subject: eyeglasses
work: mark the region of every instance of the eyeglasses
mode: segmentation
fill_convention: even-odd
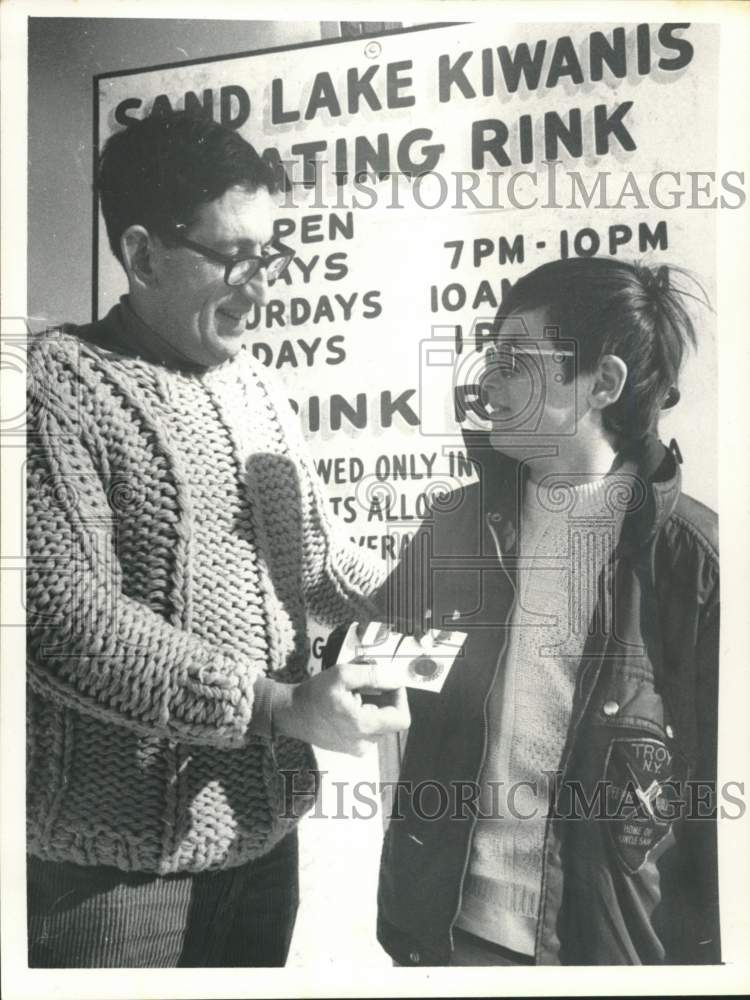
[[[520,345],[510,342],[497,346],[490,346],[485,350],[484,355],[488,372],[497,372],[502,378],[510,378],[529,377],[539,364],[538,358],[550,357],[555,364],[562,364],[564,360],[575,356],[575,351],[549,344],[532,343]]]
[[[292,249],[278,242],[275,244],[281,252],[261,256],[249,254],[227,255],[189,239],[181,233],[187,226],[179,225],[174,227],[173,237],[177,243],[200,254],[210,260],[225,266],[224,281],[230,288],[243,285],[253,278],[260,270],[265,268],[269,284],[273,283],[288,267],[295,254]]]

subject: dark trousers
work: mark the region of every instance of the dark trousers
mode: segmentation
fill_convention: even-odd
[[[89,868],[28,858],[28,955],[30,968],[279,967],[286,963],[298,905],[298,858],[297,835],[295,830],[268,854],[247,864],[222,871],[158,876],[145,873],[129,873],[106,867]]]

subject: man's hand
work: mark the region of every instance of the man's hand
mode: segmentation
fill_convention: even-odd
[[[402,731],[411,724],[405,687],[405,669],[398,664],[367,661],[338,664],[297,685],[278,685],[273,711],[274,730],[280,734],[297,738],[321,748],[360,756],[364,755],[371,744],[387,733]],[[364,702],[362,695],[375,691],[382,695],[378,705]]]

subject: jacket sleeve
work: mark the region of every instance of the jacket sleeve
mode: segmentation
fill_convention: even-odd
[[[715,789],[713,797],[716,810],[721,808],[717,782],[720,622],[719,585],[718,575],[700,622],[696,647],[698,726],[698,781],[707,782]],[[720,913],[719,902],[717,820],[715,815],[711,821],[692,820],[696,835],[688,841],[688,865],[699,891],[701,917],[696,952],[687,960],[702,964],[719,964],[721,959]]]
[[[394,630],[407,634],[421,632],[429,626],[429,554],[430,536],[427,527],[422,523],[404,546],[397,563],[389,567],[380,584],[370,597],[371,619],[388,623]],[[347,631],[347,625],[339,624],[328,636],[322,654],[322,665],[324,669],[336,663]]]
[[[681,750],[689,766],[687,780],[683,790],[681,820],[673,826],[677,846],[664,854],[661,865],[663,905],[655,910],[660,933],[665,943],[667,964],[717,964],[721,963],[717,833],[717,813],[721,806],[717,785],[717,758],[719,687],[719,626],[720,616],[718,556],[701,533],[681,525],[679,542],[671,545],[683,558],[675,564],[678,574],[664,572],[661,585],[668,586],[659,608],[663,634],[670,650],[671,669],[662,679],[672,707],[670,714]]]
[[[124,593],[120,567],[112,540],[114,519],[94,455],[94,436],[80,433],[58,401],[33,399],[29,410],[27,476],[27,650],[29,682],[42,696],[145,734],[184,741],[230,747],[242,745],[251,732],[268,730],[262,720],[252,721],[256,679],[263,683],[264,665],[191,635]],[[268,704],[266,690],[258,703]]]

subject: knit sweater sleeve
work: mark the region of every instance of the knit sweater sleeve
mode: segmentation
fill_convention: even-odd
[[[286,492],[294,495],[284,496],[283,476],[273,474],[273,485],[277,501],[292,503],[299,509],[303,562],[302,583],[308,611],[323,625],[337,625],[356,619],[371,619],[378,611],[373,598],[387,575],[387,564],[353,542],[347,535],[344,524],[332,512],[307,444],[302,434],[299,419],[279,385],[264,371],[261,378],[256,368],[254,376],[260,380],[274,414],[294,471],[293,479],[289,477]],[[250,480],[256,482],[263,479],[261,467],[252,468],[254,462],[262,463],[262,459],[256,458],[251,460]],[[288,538],[278,538],[278,549],[288,545]]]
[[[34,397],[29,408],[27,474],[27,642],[29,681],[33,688],[49,699],[152,736],[227,747],[243,745],[252,728],[255,680],[263,676],[264,665],[190,634],[124,593],[122,575],[113,543],[114,516],[95,459],[95,436],[76,425],[70,412],[55,399]]]

